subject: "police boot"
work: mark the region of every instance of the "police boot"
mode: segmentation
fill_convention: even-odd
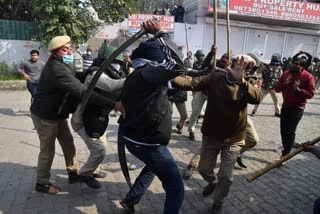
[[[237,161],[238,165],[243,168],[247,168],[247,166],[243,161],[241,156],[238,156]]]

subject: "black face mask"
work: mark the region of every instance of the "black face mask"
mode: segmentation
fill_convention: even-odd
[[[293,73],[298,73],[301,69],[301,67],[296,65],[293,65],[291,66],[289,71],[291,72],[289,73],[295,74]]]
[[[281,62],[278,60],[271,60],[270,65],[274,66],[281,65]]]

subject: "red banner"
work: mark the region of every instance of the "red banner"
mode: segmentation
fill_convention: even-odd
[[[268,18],[279,19],[293,21],[320,24],[320,3],[314,3],[306,2],[283,0],[230,0],[230,13],[243,15],[263,17]],[[217,6],[219,12],[224,12],[226,7],[226,0],[217,0]],[[213,11],[213,0],[208,0],[208,11],[211,12]]]
[[[155,15],[151,14],[133,14],[128,16],[128,28],[132,30],[137,30],[141,29],[141,25],[143,21],[150,19],[155,18],[159,21],[162,29],[163,30],[167,32],[173,32],[174,30],[174,16]]]

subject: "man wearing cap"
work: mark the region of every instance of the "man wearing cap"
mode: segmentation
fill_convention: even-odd
[[[55,140],[58,139],[63,151],[67,170],[69,177],[69,183],[74,183],[80,181],[77,173],[78,165],[76,158],[76,152],[73,139],[66,119],[71,110],[66,108],[67,100],[72,95],[80,101],[85,93],[87,87],[80,82],[75,76],[75,72],[70,67],[73,63],[73,57],[71,49],[71,40],[69,36],[58,36],[49,41],[48,49],[52,53],[44,68],[39,81],[38,91],[31,106],[31,117],[38,134],[40,142],[40,152],[38,157],[36,187],[36,191],[54,195],[60,191],[58,187],[50,183],[50,171],[55,152]],[[93,102],[101,106],[108,108],[114,108],[119,105],[112,100],[97,94],[93,93],[88,102]]]
[[[195,136],[194,134],[195,130],[195,126],[198,120],[199,115],[201,114],[202,110],[204,104],[207,99],[206,95],[201,91],[195,91],[197,92],[193,92],[193,98],[191,103],[192,109],[191,115],[189,120],[188,125],[189,138],[192,142],[193,141],[195,140]],[[204,51],[199,49],[200,50],[197,50],[195,54],[196,60],[193,65],[193,69],[196,70],[200,70],[202,69],[202,65],[204,61],[205,57],[205,55]]]
[[[208,96],[208,102],[201,130],[203,135],[201,155],[199,165],[199,172],[206,181],[213,184],[214,188],[214,202],[210,213],[220,213],[223,205],[224,199],[227,196],[233,180],[233,169],[242,147],[245,143],[245,139],[247,123],[247,104],[258,104],[262,99],[262,94],[258,89],[245,80],[245,74],[248,64],[252,64],[250,57],[244,56],[240,56],[234,64],[226,69],[227,72],[212,72],[205,76],[193,78],[188,78],[178,77],[173,81],[173,85],[187,90],[207,90]],[[213,172],[217,161],[217,156],[221,152],[221,161],[218,176]]]
[[[185,67],[183,64],[181,55],[172,41],[168,39],[168,35],[161,31],[160,24],[156,21],[147,21],[145,26],[146,31],[155,35],[155,38],[142,43],[132,53],[132,63],[135,70],[129,75],[124,84],[122,91],[121,98],[125,111],[125,115],[122,115],[119,121],[118,141],[126,146],[129,152],[146,164],[124,200],[119,203],[128,211],[134,213],[134,205],[138,203],[156,176],[159,178],[166,193],[166,196],[163,213],[168,214],[178,214],[182,204],[184,196],[184,187],[179,170],[175,161],[167,147],[170,140],[172,128],[172,110],[170,107],[167,94],[168,85],[168,81],[185,72]]]
[[[247,116],[247,121],[246,134],[245,143],[242,147],[240,151],[240,155],[238,156],[237,161],[238,165],[243,168],[247,168],[247,165],[244,163],[241,155],[248,150],[254,147],[255,147],[259,140],[259,138],[254,126],[253,121],[248,117]],[[198,166],[200,158],[201,150],[201,144],[200,144],[197,149],[196,151],[190,160],[188,166],[184,169],[183,173],[183,177],[185,180],[189,179],[192,175],[193,170]],[[222,69],[226,69],[229,63],[229,61],[227,58],[227,54],[223,54],[220,59],[217,63],[217,67]],[[214,191],[215,185],[216,184],[209,184],[202,192],[204,196],[208,196],[209,195]],[[252,67],[256,66],[256,62],[254,58],[250,58],[248,54],[246,59],[250,62],[254,62],[247,66],[246,72],[252,69]],[[210,60],[207,57],[212,58],[214,52],[212,51],[211,51],[206,58],[204,63],[208,64]],[[246,79],[250,84],[255,85],[255,81],[254,81],[247,77]],[[236,63],[238,57],[239,59],[240,55],[232,58],[232,63]],[[219,69],[215,71],[221,71],[225,72],[224,71]],[[205,65],[204,65],[203,67],[209,67]],[[188,72],[189,76],[190,72]]]
[[[81,106],[80,103],[72,116],[71,123],[73,130],[77,132],[84,141],[90,153],[88,160],[84,164],[79,171],[80,181],[86,183],[89,187],[97,189],[102,187],[99,181],[94,178],[102,178],[106,176],[106,174],[100,171],[100,165],[104,159],[106,154],[106,150],[104,142],[100,138],[105,132],[108,125],[111,108],[102,107],[94,103],[88,103],[82,114],[80,111]],[[119,79],[109,73],[117,74],[126,72],[122,71],[124,62],[120,54],[111,64],[112,71],[106,70],[100,77],[95,87],[94,91],[104,96],[114,97],[114,99],[118,99],[125,80],[124,78]],[[95,60],[94,66],[89,67],[86,71],[86,74],[83,81],[86,86],[88,86],[102,62],[109,57],[117,48],[110,46],[106,46],[106,48],[100,52],[99,60]]]
[[[281,55],[276,53],[272,55],[270,63],[267,65],[263,64],[264,68],[262,72],[262,77],[263,81],[261,87],[261,91],[264,98],[269,92],[271,96],[274,104],[275,112],[274,116],[276,117],[280,117],[280,108],[278,98],[276,93],[274,89],[275,85],[278,81],[280,77],[282,74],[282,70]],[[251,116],[254,116],[256,112],[258,109],[259,105],[255,105],[252,111]]]
[[[113,68],[112,70],[108,70],[106,71],[108,76],[114,79],[125,78],[127,74],[127,73],[124,62],[124,58],[122,54],[116,57],[116,59],[109,65]],[[111,46],[104,43],[103,42],[99,50],[98,57],[93,60],[92,66],[97,66],[99,67],[106,59],[110,57],[112,53],[116,50],[116,47]]]
[[[290,153],[295,141],[295,134],[298,124],[302,118],[307,101],[307,99],[311,99],[314,95],[315,91],[315,86],[314,77],[310,73],[305,70],[306,60],[305,58],[300,58],[294,57],[292,65],[289,70],[284,72],[275,86],[275,92],[282,92],[283,102],[281,110],[280,121],[280,130],[283,148],[283,150],[280,159]]]
[[[92,65],[93,61],[92,50],[91,48],[87,48],[86,52],[87,53],[82,55],[83,61],[83,70],[84,72]]]

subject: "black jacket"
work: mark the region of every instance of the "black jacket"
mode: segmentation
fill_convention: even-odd
[[[168,88],[168,81],[184,73],[186,70],[176,46],[167,36],[163,36],[163,39],[157,39],[157,41],[166,56],[166,62],[159,65],[155,65],[151,63],[147,63],[143,66],[138,67],[135,71],[128,76],[125,82],[122,90],[121,99],[123,105],[126,112],[125,118],[121,117],[119,121],[120,125],[120,129],[124,130],[124,135],[132,140],[137,141],[142,143],[168,145],[171,136],[172,120],[172,111],[169,104],[167,92]]]
[[[172,114],[169,103],[168,103],[167,88],[168,81],[178,75],[172,72],[169,78],[166,77],[164,81],[154,82],[150,82],[151,75],[156,76],[160,73],[164,74],[165,77],[169,72],[159,67],[156,68],[149,65],[147,65],[142,68],[136,70],[131,74],[129,75],[124,84],[121,97],[122,102],[126,111],[126,117],[119,120],[120,126],[124,131],[124,135],[129,138],[136,141],[149,144],[155,144],[168,145],[171,135],[172,118],[171,115]],[[161,79],[160,74],[159,78],[154,78],[155,81]]]
[[[64,64],[60,61],[54,56],[51,56],[45,66],[42,72],[39,82],[38,89],[31,106],[30,109],[32,113],[41,118],[51,120],[63,119],[68,117],[69,111],[65,109],[65,104],[67,104],[70,97],[75,97],[79,103],[86,91],[87,87],[80,82],[75,76],[70,67]],[[90,97],[89,102],[92,102],[106,108],[114,108],[114,102],[110,99],[104,97],[94,92]]]

